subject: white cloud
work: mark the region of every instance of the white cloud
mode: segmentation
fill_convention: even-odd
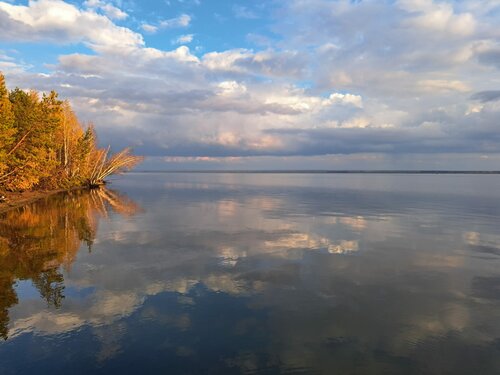
[[[471,13],[455,13],[452,4],[444,2],[435,2],[432,0],[401,0],[397,3],[404,9],[413,14],[406,22],[409,26],[420,28],[428,32],[446,32],[452,34],[463,36],[469,35],[473,33],[476,27],[476,21]]]
[[[463,81],[455,80],[431,79],[433,80],[423,80],[418,82],[418,84],[423,90],[433,92],[439,91],[440,92],[447,92],[451,91],[464,92],[469,92],[470,88]]]
[[[230,50],[222,52],[211,52],[204,55],[203,60],[204,64],[210,69],[215,70],[241,70],[235,66],[237,61],[244,58],[251,57],[251,51],[244,49],[238,49],[234,50]]]
[[[143,30],[149,33],[156,33],[158,31],[158,27],[150,24],[144,23],[141,26],[142,30]]]
[[[235,81],[222,81],[224,82],[220,82],[217,86],[221,90],[219,91],[220,95],[241,95],[247,92],[247,87],[243,84],[241,84]]]
[[[144,23],[140,26],[143,30],[149,33],[155,33],[159,31],[159,30],[175,28],[185,28],[189,26],[191,22],[191,16],[187,14],[181,14],[180,16],[173,18],[161,21],[155,25],[148,23]]]
[[[189,48],[185,46],[181,46],[176,49],[176,50],[169,52],[164,52],[164,56],[167,57],[173,57],[179,61],[186,62],[199,63],[199,59],[191,53]]]
[[[108,17],[112,19],[121,20],[128,18],[128,14],[110,4],[106,4],[101,8]]]
[[[256,52],[246,49],[234,49],[221,52],[212,52],[208,53],[203,56],[203,64],[210,70],[252,74],[275,77],[286,76],[284,77],[297,78],[302,76],[306,65],[305,56],[296,51],[279,51],[269,50]]]
[[[194,37],[194,34],[185,34],[187,35],[182,35],[177,38],[172,42],[175,44],[187,44],[192,42]]]
[[[111,19],[116,20],[123,20],[127,18],[128,14],[113,5],[109,3],[104,2],[100,0],[88,0],[83,3],[88,8],[99,9],[103,11],[105,15]]]
[[[102,51],[121,50],[125,52],[130,49],[139,47],[144,44],[142,36],[126,28],[115,25],[108,17],[96,13],[92,10],[81,10],[72,5],[60,0],[41,0],[37,1],[30,1],[27,6],[8,4],[0,1],[0,21],[6,27],[0,36],[1,39],[12,41],[28,41],[47,40],[58,44],[84,42],[94,49]]]
[[[178,17],[166,20],[161,21],[159,25],[160,25],[161,28],[170,28],[181,27],[185,27],[189,26],[191,21],[191,17],[187,14],[183,14],[179,16]]]
[[[351,105],[355,107],[362,108],[363,106],[362,100],[361,96],[357,95],[349,94],[334,93],[329,96],[329,101],[333,104],[342,104]]]

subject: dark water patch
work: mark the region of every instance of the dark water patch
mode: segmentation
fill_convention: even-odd
[[[480,277],[478,276],[473,279],[472,284],[472,288],[476,296],[483,298],[496,300],[500,300],[500,277]]]
[[[496,255],[500,256],[500,247],[495,246],[481,245],[473,245],[469,247],[472,251],[485,254],[489,254]]]

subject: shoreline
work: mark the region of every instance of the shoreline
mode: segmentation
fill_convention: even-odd
[[[6,193],[9,195],[6,195],[7,201],[3,202],[0,202],[0,214],[32,203],[44,198],[54,195],[62,193],[67,193],[72,191],[88,189],[83,185],[82,187],[76,187],[68,189],[42,190],[34,191],[18,192]]]

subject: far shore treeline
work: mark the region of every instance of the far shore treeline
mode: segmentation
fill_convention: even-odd
[[[10,91],[6,87],[4,75],[0,71],[0,191],[19,191],[43,189],[67,189],[86,186],[92,187],[102,184],[108,175],[130,169],[143,159],[130,153],[130,149],[127,148],[113,155],[109,154],[109,148],[98,148],[95,130],[91,124],[84,126],[79,122],[68,101],[60,101],[55,91],[41,95],[35,91],[24,91],[18,88]]]

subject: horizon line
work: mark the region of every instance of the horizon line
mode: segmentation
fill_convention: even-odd
[[[500,170],[409,170],[371,170],[355,169],[333,170],[317,170],[297,169],[299,170],[289,169],[263,170],[217,170],[212,169],[208,170],[135,170],[128,173],[226,173],[230,174],[245,173],[280,174],[500,174]]]

